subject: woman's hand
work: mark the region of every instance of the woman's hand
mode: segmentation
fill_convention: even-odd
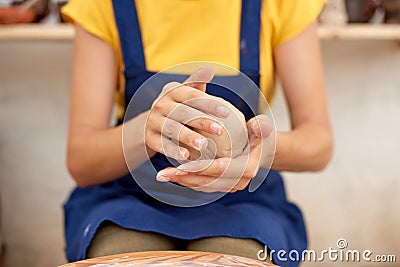
[[[177,144],[182,143],[199,151],[206,148],[208,143],[207,139],[193,129],[201,130],[216,135],[221,135],[223,132],[223,127],[208,114],[223,118],[227,117],[230,112],[229,108],[222,104],[217,97],[212,96],[205,93],[206,83],[210,82],[214,75],[214,71],[212,67],[202,67],[195,72],[183,83],[172,82],[165,85],[160,95],[154,102],[148,116],[145,128],[145,142],[146,146],[155,152],[159,152],[165,155],[180,160],[189,158],[189,150]]]
[[[235,158],[220,158],[213,160],[204,160],[192,161],[179,166],[178,168],[167,168],[159,172],[157,176],[158,181],[166,182],[171,181],[191,188],[198,191],[209,192],[234,192],[245,189],[256,174],[260,168],[261,162],[267,152],[264,144],[269,137],[274,138],[271,136],[272,128],[272,123],[266,115],[259,115],[248,121],[247,124],[249,139],[248,148],[244,150],[243,154]]]

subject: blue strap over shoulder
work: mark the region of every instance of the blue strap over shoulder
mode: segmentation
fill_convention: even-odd
[[[240,31],[241,38],[240,45],[240,70],[247,74],[259,74],[260,64],[260,38],[261,12],[262,0],[242,0],[241,30]]]
[[[113,0],[113,5],[115,17],[120,37],[121,46],[125,67],[126,69],[135,68],[139,68],[145,70],[146,66],[142,41],[141,32],[138,19],[137,12],[134,0]]]

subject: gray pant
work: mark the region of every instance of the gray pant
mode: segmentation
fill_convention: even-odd
[[[259,251],[265,248],[263,244],[254,239],[235,238],[225,237],[212,237],[197,239],[189,241],[185,241],[160,234],[151,232],[144,232],[122,228],[115,224],[108,222],[101,225],[90,245],[87,252],[88,258],[92,258],[109,255],[134,252],[149,251],[182,250],[211,252],[234,255],[256,259]]]

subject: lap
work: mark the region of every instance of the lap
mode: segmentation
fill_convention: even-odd
[[[216,237],[210,237],[193,240],[188,242],[187,250],[194,251],[198,251],[211,252],[225,254],[235,255],[253,259],[258,259],[259,252],[260,250],[265,251],[265,245],[258,241],[254,239],[246,238],[234,238],[222,236]]]
[[[264,245],[255,239],[245,238],[234,238],[222,236],[214,237],[209,237],[187,241],[152,232],[146,232],[123,228],[111,222],[105,222],[98,229],[87,251],[87,257],[91,258],[117,254],[136,252],[149,251],[183,250],[194,251],[200,251],[234,255],[245,257],[253,259],[257,259],[258,252],[265,249]]]
[[[125,253],[147,251],[173,250],[177,248],[177,243],[175,239],[164,235],[152,232],[145,232],[123,228],[111,222],[106,222],[101,225],[95,235],[87,251],[87,257],[91,258],[109,255],[120,254]]]

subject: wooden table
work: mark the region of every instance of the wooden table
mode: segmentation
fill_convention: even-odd
[[[150,252],[140,252],[108,256],[90,259],[60,266],[61,267],[124,267],[133,266],[137,267],[141,266],[152,267],[181,266],[189,266],[193,267],[198,266],[206,267],[227,266],[255,267],[276,266],[274,265],[255,260],[250,259],[237,256],[227,255],[214,253],[202,252],[176,251],[152,251]]]

